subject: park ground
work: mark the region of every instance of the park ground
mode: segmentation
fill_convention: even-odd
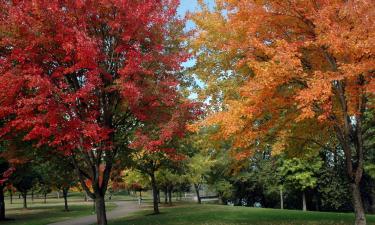
[[[110,220],[109,225],[210,225],[312,225],[348,225],[353,224],[354,219],[354,215],[350,213],[310,212],[305,212],[294,210],[285,210],[239,207],[210,204],[204,204],[200,205],[190,202],[177,202],[170,206],[161,204],[161,215],[153,215],[151,207],[150,200],[146,200],[139,211],[124,216],[124,218],[114,220]],[[74,194],[69,197],[70,212],[63,212],[63,199],[49,198],[45,204],[42,199],[29,200],[29,209],[22,209],[22,204],[21,199],[15,198],[11,206],[7,200],[7,216],[13,220],[0,222],[0,225],[45,225],[60,221],[67,221],[93,214],[93,207],[92,202],[85,202],[80,194]],[[135,197],[117,195],[107,203],[108,212],[116,208],[114,201],[128,201],[135,200]],[[368,215],[368,224],[375,224],[375,215]]]
[[[200,205],[194,204],[188,204],[178,204],[172,207],[163,207],[161,215],[153,215],[151,211],[146,210],[135,213],[134,214],[123,219],[113,221],[108,224],[111,225],[192,225],[346,225],[346,224],[350,225],[354,223],[354,215],[350,213],[307,212],[293,210],[265,209],[260,208],[238,207],[230,206],[207,204]],[[368,216],[368,224],[375,224],[375,216]]]

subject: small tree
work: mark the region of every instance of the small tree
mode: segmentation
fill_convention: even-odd
[[[17,166],[14,173],[13,173],[11,177],[11,181],[13,185],[21,194],[23,198],[23,208],[27,209],[27,195],[28,191],[32,189],[35,182],[38,178],[38,174],[34,171],[30,163],[26,163]]]
[[[282,160],[282,165],[278,169],[283,181],[283,183],[302,192],[302,199],[303,211],[307,211],[305,191],[308,189],[314,188],[317,184],[317,173],[322,165],[322,161],[315,158],[310,160],[305,160],[297,158],[290,159],[286,159]]]

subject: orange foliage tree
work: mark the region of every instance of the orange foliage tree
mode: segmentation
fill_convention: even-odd
[[[370,148],[367,144],[368,138],[372,136],[374,129],[375,55],[375,2],[371,0],[284,0],[216,0],[216,6],[212,10],[201,1],[202,10],[191,17],[197,25],[197,33],[191,41],[192,49],[196,55],[197,63],[192,72],[206,83],[202,96],[209,99],[215,107],[212,114],[205,120],[204,124],[217,124],[220,128],[218,138],[232,138],[234,151],[239,158],[247,156],[263,145],[273,143],[274,151],[287,149],[291,142],[302,141],[320,148],[328,148],[327,143],[333,138],[341,147],[345,155],[347,169],[356,217],[356,224],[366,224],[359,186],[363,173],[364,155]]]

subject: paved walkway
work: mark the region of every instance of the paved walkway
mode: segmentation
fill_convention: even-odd
[[[115,201],[117,202],[113,202],[118,206],[116,208],[112,210],[107,212],[107,220],[117,219],[120,218],[124,217],[128,214],[140,210],[141,208],[136,201]],[[96,214],[94,215],[86,216],[68,220],[60,222],[53,223],[48,225],[88,225],[95,224],[96,222]]]

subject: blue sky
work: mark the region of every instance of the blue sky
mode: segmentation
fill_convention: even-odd
[[[180,5],[178,9],[178,14],[183,17],[185,16],[186,12],[189,12],[187,11],[193,12],[197,10],[198,8],[197,0],[180,0]],[[187,25],[187,29],[191,29],[194,26],[192,22],[188,22]],[[209,4],[211,7],[214,3],[214,0],[205,0],[205,2]]]
[[[178,14],[182,17],[184,17],[185,16],[187,12],[193,12],[197,10],[198,9],[198,5],[197,0],[180,0],[180,5],[178,9]],[[187,62],[183,63],[184,68],[185,67],[189,67],[193,66],[195,62],[194,61],[193,59],[192,59]],[[186,28],[188,30],[193,28],[194,27],[194,23],[190,21],[187,21]],[[214,4],[214,0],[205,0],[209,5],[213,5]]]
[[[180,0],[180,5],[178,9],[178,14],[182,17],[184,17],[185,16],[187,12],[193,12],[197,10],[198,8],[197,0]],[[195,64],[195,60],[193,59],[191,59],[186,62],[182,64],[185,67],[190,67],[194,65]],[[193,28],[195,26],[194,25],[191,21],[187,21],[186,28],[188,30]],[[214,3],[214,0],[205,0],[205,2],[207,2],[211,7]],[[197,79],[196,80],[197,84],[201,86],[203,86],[203,82]],[[193,99],[197,97],[197,95],[193,93],[192,93],[190,97],[191,98]]]

